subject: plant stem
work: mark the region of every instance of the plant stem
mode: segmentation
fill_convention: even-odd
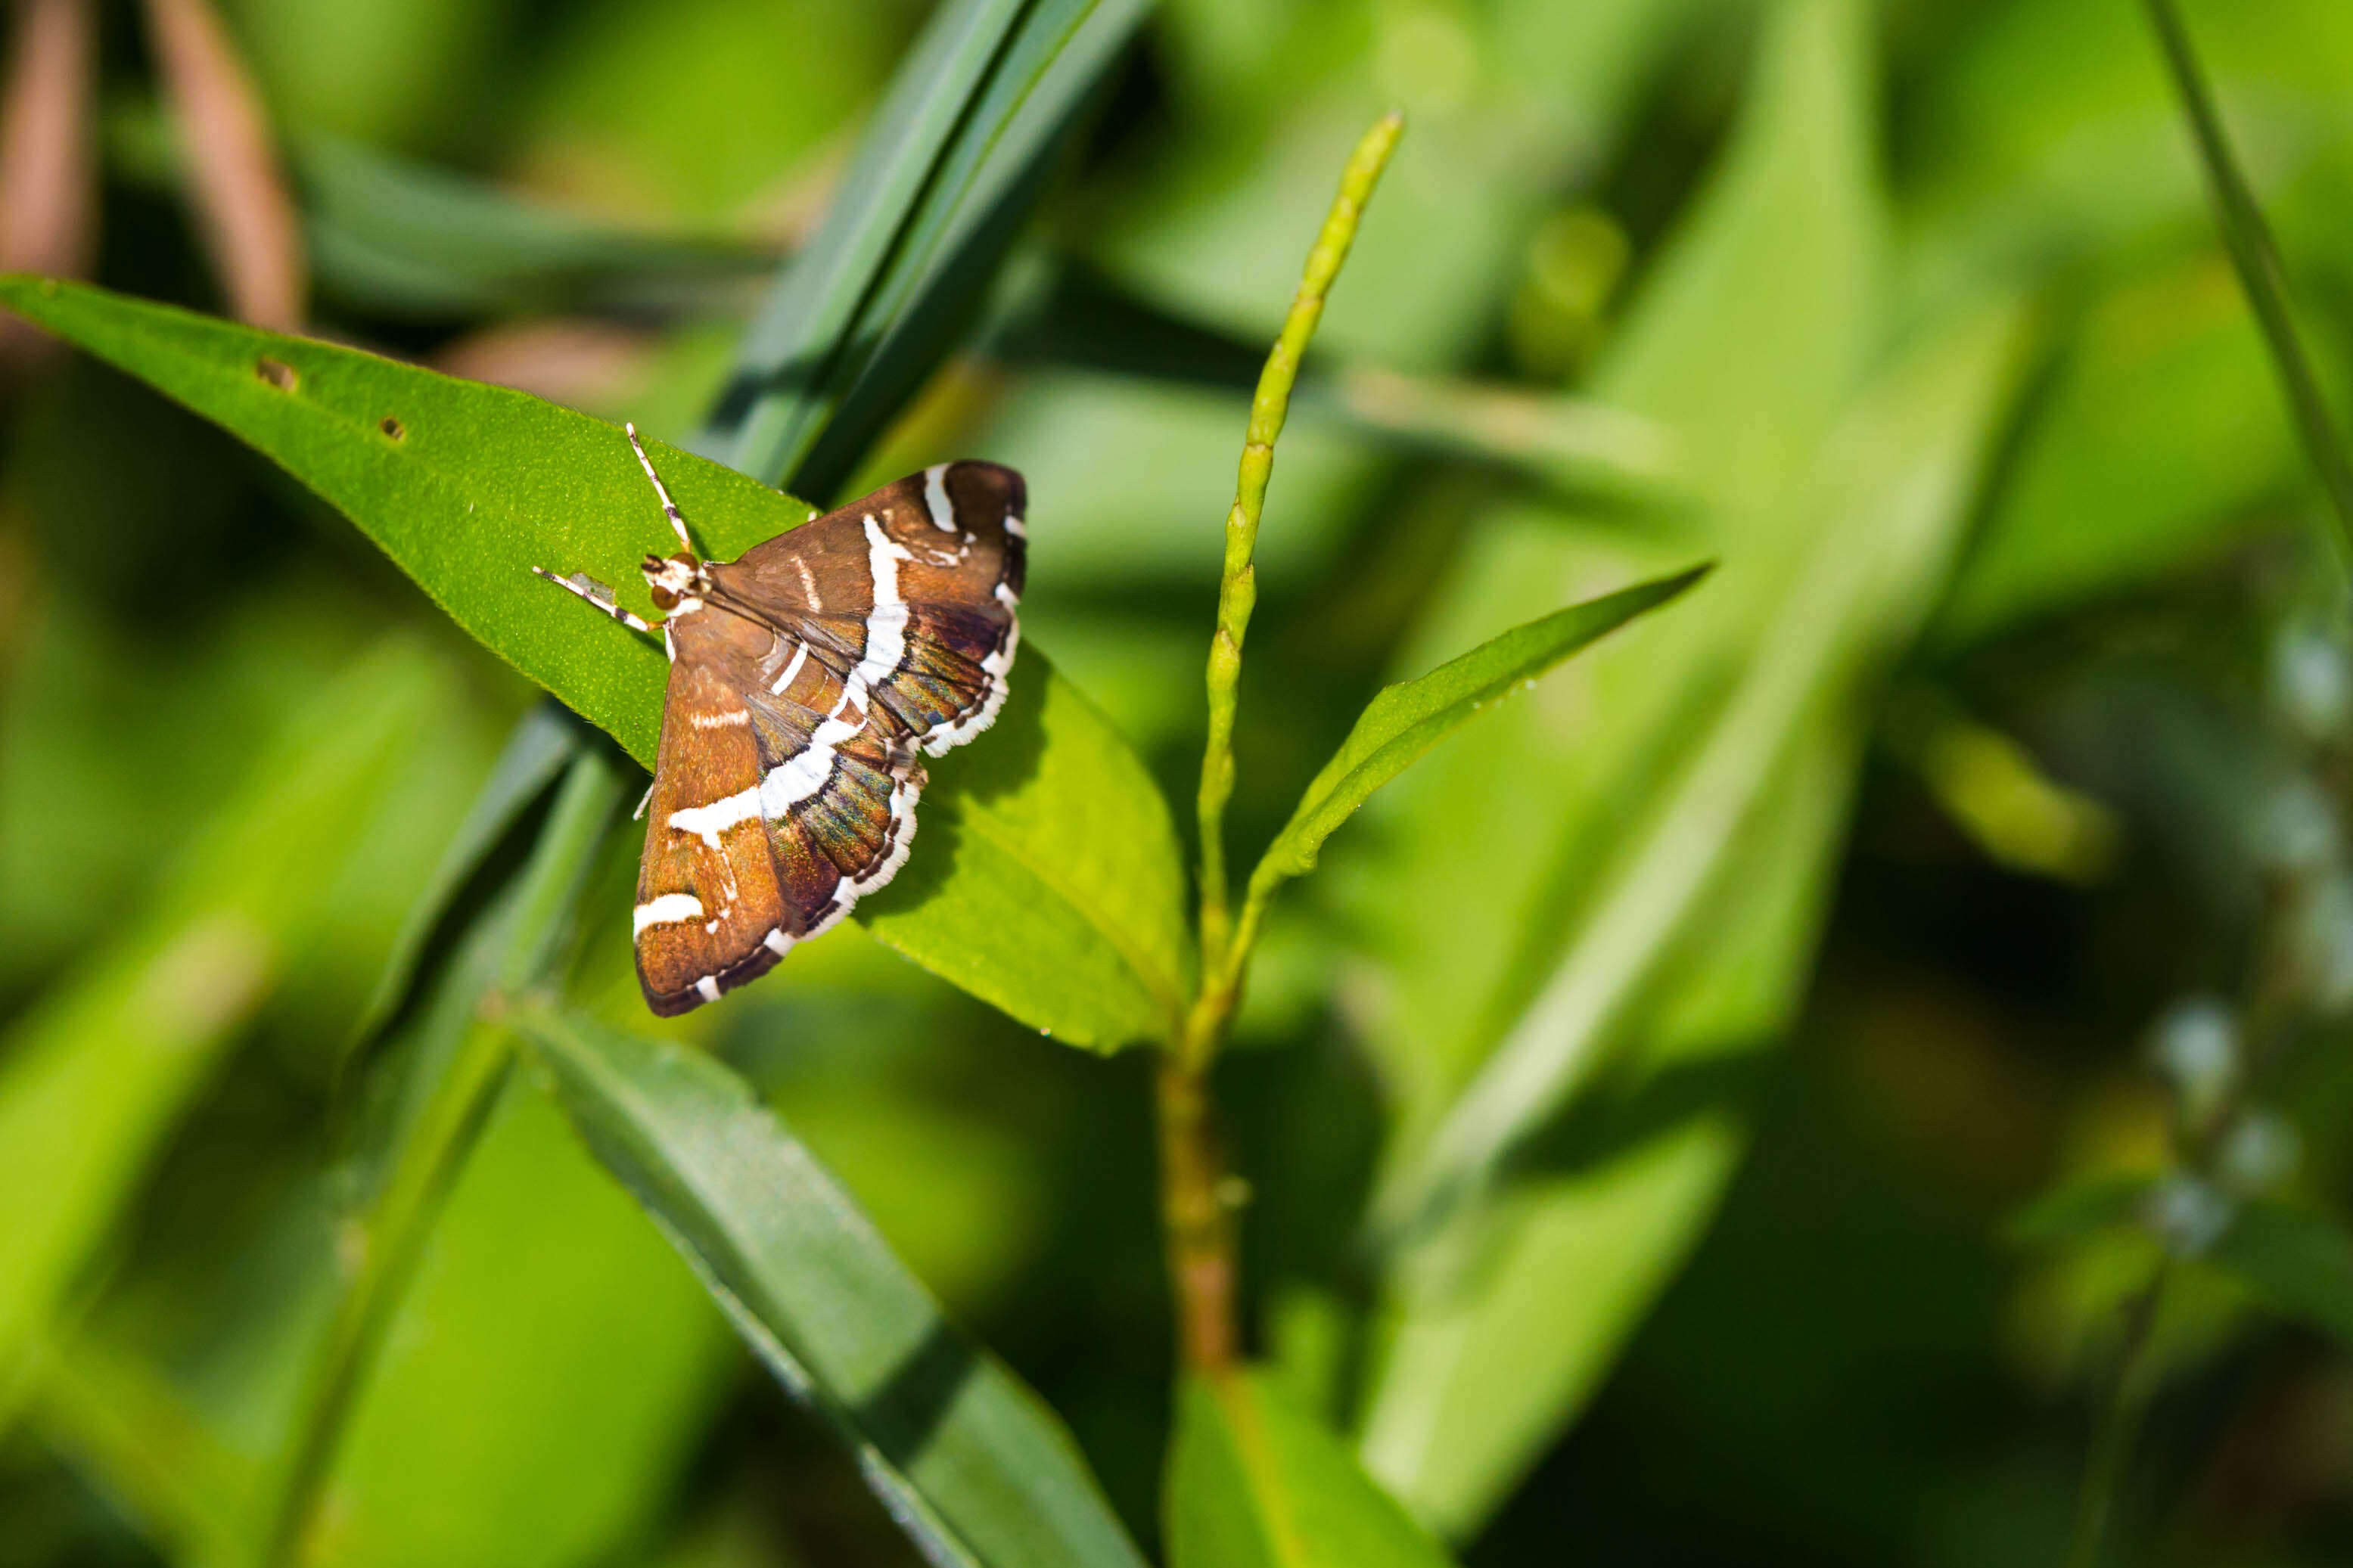
[[[1162,1201],[1170,1274],[1176,1308],[1176,1331],[1181,1364],[1198,1372],[1219,1375],[1232,1369],[1237,1354],[1237,1268],[1233,1215],[1225,1189],[1228,1181],[1206,1075],[1188,1068],[1176,1053],[1166,1053],[1157,1067],[1157,1102],[1162,1166]]]
[[[2266,339],[2306,451],[2336,511],[2341,533],[2340,549],[2353,555],[2353,477],[2325,399],[2298,338],[2288,304],[2284,272],[2274,240],[2253,194],[2232,154],[2220,117],[2173,0],[2146,0],[2147,7],[2193,131],[2211,185],[2221,235]]]
[[[2200,1183],[2215,1184],[2223,1140],[2242,1117],[2264,1072],[2276,1068],[2279,1052],[2294,1037],[2290,1022],[2296,988],[2293,936],[2301,890],[2292,879],[2274,879],[2267,887],[2256,949],[2237,1001],[2244,1038],[2240,1067],[2217,1103],[2193,1116],[2178,1095],[2173,1131],[2175,1172]],[[2096,1568],[2142,1415],[2155,1390],[2154,1333],[2177,1255],[2169,1239],[2148,1282],[2127,1310],[2116,1373],[2097,1421],[2086,1461],[2068,1568]]]
[[[355,1272],[340,1300],[308,1377],[292,1452],[275,1490],[263,1563],[280,1568],[298,1563],[349,1415],[444,1199],[470,1153],[512,1064],[511,1038],[505,1029],[479,1024],[470,1028],[409,1136],[404,1139],[384,1191],[364,1221],[344,1227],[337,1249],[355,1258]]]
[[[240,1506],[250,1497],[250,1463],[220,1441],[155,1363],[115,1349],[73,1328],[57,1329],[32,1357],[32,1400],[27,1415],[45,1440],[166,1548],[171,1561],[215,1564],[228,1561],[249,1524]]]
[[[605,747],[592,745],[573,762],[519,881],[481,921],[425,1022],[427,1039],[415,1070],[430,1084],[402,1126],[385,1177],[365,1217],[346,1230],[355,1268],[306,1375],[289,1456],[269,1496],[261,1562],[272,1568],[299,1563],[348,1418],[438,1216],[490,1117],[514,1058],[514,1035],[501,1020],[512,996],[546,982],[584,880],[621,804],[626,784],[617,762]]]
[[[1234,784],[1232,740],[1242,647],[1256,596],[1253,556],[1277,440],[1283,426],[1302,360],[1375,186],[1402,132],[1402,117],[1393,111],[1374,124],[1355,149],[1254,394],[1232,506],[1228,515],[1217,624],[1207,668],[1208,727],[1198,794],[1201,976],[1198,991],[1160,1064],[1156,1089],[1164,1220],[1182,1365],[1219,1378],[1233,1370],[1240,1344],[1233,1189],[1216,1128],[1208,1076],[1238,1005],[1264,900],[1254,897],[1239,932],[1232,921],[1222,822]]]
[[[1200,910],[1206,991],[1218,973],[1231,966],[1229,892],[1222,833],[1224,811],[1233,791],[1234,763],[1231,746],[1242,648],[1256,597],[1253,558],[1276,442],[1285,421],[1300,363],[1323,313],[1325,299],[1353,242],[1363,210],[1402,132],[1402,117],[1392,110],[1360,139],[1309,258],[1284,323],[1265,363],[1254,395],[1238,474],[1237,492],[1226,521],[1224,559],[1216,627],[1207,669],[1208,724],[1198,802],[1201,845]]]
[[[2128,1314],[2116,1374],[2096,1426],[2081,1492],[2073,1538],[2067,1560],[2068,1568],[2097,1568],[2109,1522],[2150,1391],[2154,1330],[2172,1267],[2170,1255],[2164,1257]]]

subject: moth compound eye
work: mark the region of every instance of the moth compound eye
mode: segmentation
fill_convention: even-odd
[[[650,588],[651,600],[657,608],[666,613],[673,609],[678,602],[678,595],[668,588],[658,584]]]

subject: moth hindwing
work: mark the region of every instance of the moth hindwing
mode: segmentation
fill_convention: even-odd
[[[906,861],[925,774],[920,755],[940,753],[986,731],[1003,702],[1018,637],[1018,609],[1025,571],[1024,481],[1011,469],[975,460],[934,466],[754,547],[733,563],[702,562],[632,429],[629,438],[682,542],[679,552],[641,563],[660,620],[647,623],[575,581],[542,573],[634,628],[662,636],[671,662],[633,922],[637,966],[648,1005],[659,1015],[683,1013],[762,974],[797,942],[827,930]]]

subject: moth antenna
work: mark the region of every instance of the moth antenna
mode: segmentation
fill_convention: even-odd
[[[558,575],[534,564],[531,569],[534,574],[579,597],[596,608],[635,631],[650,636],[662,629],[618,605],[607,589],[580,573],[568,577]]]
[[[691,557],[697,554],[681,514],[664,487],[640,442],[633,423],[626,423],[625,431],[640,465],[659,497],[660,503],[682,546]]]

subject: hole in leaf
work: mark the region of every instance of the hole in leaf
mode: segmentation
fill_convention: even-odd
[[[401,423],[395,417],[388,416],[381,420],[379,427],[383,434],[391,440],[399,441],[405,438],[405,429]]]
[[[290,393],[295,390],[299,380],[298,373],[292,366],[273,358],[263,356],[257,360],[255,368],[258,378],[283,391]]]

